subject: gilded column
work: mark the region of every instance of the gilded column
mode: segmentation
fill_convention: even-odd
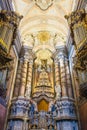
[[[66,77],[65,64],[65,57],[63,53],[61,52],[59,55],[59,56],[60,69],[61,81],[62,93],[62,97],[67,97],[67,93],[66,82]]]
[[[56,99],[60,98],[61,94],[61,89],[60,78],[61,80],[60,73],[60,64],[57,56],[56,55],[54,60],[55,74],[55,89],[56,95]]]
[[[33,58],[32,57],[29,59],[28,66],[27,78],[26,89],[25,96],[28,98],[30,98],[31,93],[31,89],[32,77],[32,72],[33,62]]]
[[[52,85],[52,89],[51,89],[53,93],[54,96],[54,72],[53,74],[54,70],[54,64],[52,62],[51,66],[50,70],[51,68],[50,75],[50,80]]]
[[[54,53],[55,56],[54,57],[55,71],[55,86],[58,86],[54,89],[56,89],[58,94],[59,90],[61,92],[59,93],[63,96],[61,97],[69,97],[67,96],[72,97],[73,96],[72,89],[71,79],[69,70],[69,66],[67,57],[65,49],[62,48],[61,50],[59,49],[58,48],[55,54]]]
[[[54,61],[55,65],[55,84],[56,86],[60,85],[60,71],[58,59],[57,59]]]
[[[21,52],[21,56],[23,59],[22,69],[21,72],[21,78],[20,89],[19,96],[23,96],[24,98],[25,94],[25,90],[27,79],[27,75],[28,65],[28,61],[29,51],[28,53],[29,49],[30,48],[24,47],[23,47]]]
[[[72,97],[71,81],[70,76],[68,61],[67,56],[66,49],[64,48],[58,48],[57,50],[57,54],[59,66],[59,72],[57,73],[60,73],[60,77],[61,93],[61,97],[56,99],[55,105],[56,111],[57,111],[55,115],[56,115],[57,130],[58,129],[60,129],[62,125],[62,129],[65,130],[63,129],[67,128],[67,122],[69,126],[69,129],[71,130],[72,128],[72,122],[74,122],[74,128],[77,129],[78,129],[77,117],[75,107],[75,103],[73,98]],[[60,90],[57,90],[57,94],[58,92]],[[59,77],[56,74],[57,78]],[[60,123],[61,121],[61,125]]]
[[[34,90],[36,89],[34,89],[37,85],[37,80],[38,72],[38,68],[36,64],[34,64],[34,69],[33,73],[34,71],[33,78],[34,80],[33,81],[34,87],[33,85],[32,92],[33,94],[34,92]]]
[[[22,67],[23,62],[20,58],[19,63],[19,65],[18,66],[16,79],[15,84],[14,91],[14,95],[12,96],[17,97],[18,97],[19,93],[19,90],[21,81],[21,77]]]
[[[19,96],[23,96],[24,98],[26,84],[27,71],[28,63],[26,60],[24,60],[22,66],[21,78],[21,82],[20,89]]]
[[[17,98],[13,98],[11,104],[10,111],[9,115],[10,119],[9,121],[8,119],[7,130],[10,129],[18,129],[22,130],[23,128],[23,130],[28,129],[28,121],[30,117],[29,118],[29,114],[31,105],[30,99],[29,101],[31,90],[31,86],[32,74],[32,70],[33,60],[31,52],[32,52],[32,49],[29,48],[29,46],[26,46],[24,45],[21,50],[19,64],[17,73],[15,86],[14,93],[14,97],[18,97]],[[17,119],[16,121],[16,117],[19,117],[18,121]],[[12,121],[13,123],[12,128],[11,125]],[[15,120],[12,119],[14,118]]]
[[[31,48],[30,50],[29,47],[23,47],[21,51],[21,54],[19,64],[17,73],[15,86],[14,93],[14,97],[23,96],[24,97],[25,96],[29,98],[30,96],[31,91],[31,87],[32,73],[33,59],[31,52]]]

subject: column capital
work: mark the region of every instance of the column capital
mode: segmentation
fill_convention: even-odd
[[[22,46],[20,56],[21,59],[29,61],[31,63],[33,63],[34,55],[33,51],[32,53],[32,48],[31,48],[28,46]]]
[[[58,59],[63,57],[67,57],[67,50],[65,46],[60,46],[62,47],[57,47],[55,53],[54,51],[53,57],[54,59],[58,58]]]
[[[69,15],[66,15],[65,18],[67,19],[68,23],[71,28],[76,24],[80,24],[80,22],[85,22],[85,19],[87,22],[86,18],[87,16],[87,12],[86,14],[85,9],[79,9],[81,10],[77,10],[73,12]]]

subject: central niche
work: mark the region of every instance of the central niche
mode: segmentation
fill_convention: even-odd
[[[38,111],[43,111],[47,112],[49,107],[49,102],[47,102],[47,101],[43,99],[39,101],[38,104]]]
[[[37,101],[41,99],[39,98],[43,99],[44,97],[47,98],[53,98],[54,96],[54,80],[53,65],[54,67],[53,63],[53,59],[51,57],[52,54],[51,53],[49,50],[41,50],[36,53],[36,57],[34,61],[33,78],[32,97],[36,99],[34,100],[38,100]]]

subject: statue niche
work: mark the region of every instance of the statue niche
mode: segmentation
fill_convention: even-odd
[[[37,65],[36,64],[34,68],[34,72],[33,76],[34,74],[33,78],[34,76],[33,81],[33,87],[34,85],[33,89],[34,87],[33,92],[33,96],[35,96],[33,97],[38,96],[36,97],[41,96],[47,95],[48,97],[52,94],[49,93],[54,93],[53,82],[53,77],[52,73],[53,73],[52,69],[52,65],[49,65],[47,62],[47,60],[41,60],[41,64]]]
[[[37,85],[38,86],[46,86],[51,87],[51,83],[49,75],[48,71],[47,73],[46,70],[43,68],[39,74]]]

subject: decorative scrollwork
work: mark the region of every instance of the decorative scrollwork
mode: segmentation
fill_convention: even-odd
[[[51,5],[53,5],[54,0],[34,0],[36,5],[41,9],[43,10],[47,10]]]

